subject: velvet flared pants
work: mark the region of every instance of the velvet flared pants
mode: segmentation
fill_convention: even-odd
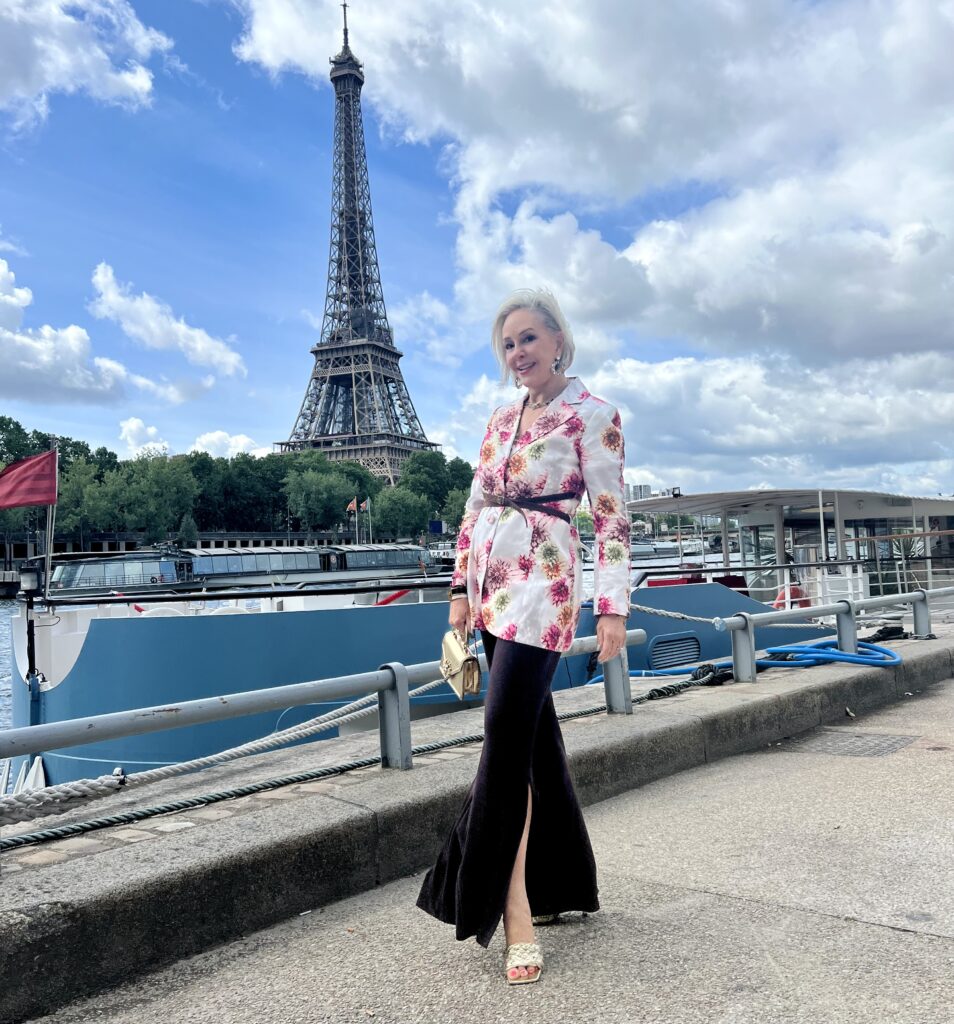
[[[435,864],[424,879],[417,905],[432,916],[455,926],[458,941],[474,936],[486,948],[502,917],[509,884],[526,819],[528,784],[532,795],[531,823],[526,857],[526,884],[532,914],[541,915],[574,910],[591,912],[598,909],[595,861],[579,803],[574,791],[550,687],[560,654],[516,642],[497,639],[485,631],[482,635],[490,669],[485,712],[485,737],[477,774],[455,824]]]

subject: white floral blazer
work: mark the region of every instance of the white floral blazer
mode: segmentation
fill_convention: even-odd
[[[594,606],[597,614],[629,615],[630,583],[630,526],[623,495],[624,446],[619,412],[611,405],[591,395],[578,378],[571,378],[559,401],[538,418],[530,429],[515,437],[524,400],[498,408],[491,417],[480,451],[480,459],[460,529],[452,586],[466,585],[474,626],[497,637],[551,650],[566,651],[574,640],[582,598],[578,532],[570,523],[541,511],[493,505],[494,498],[527,498],[569,492],[574,496],[551,504],[572,517],[585,489],[590,499],[598,550],[595,571]]]

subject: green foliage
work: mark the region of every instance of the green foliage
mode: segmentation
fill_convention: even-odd
[[[125,502],[125,519],[127,529],[142,531],[146,542],[152,543],[165,539],[176,527],[186,513],[191,511],[196,492],[196,485],[191,473],[187,456],[168,456],[149,453],[140,456],[126,464],[127,480],[127,492]]]
[[[405,538],[415,538],[426,530],[430,512],[430,504],[426,497],[412,493],[401,485],[382,491],[372,506],[372,517],[375,539],[379,540]]]
[[[5,465],[19,460],[33,454],[40,454],[32,448],[29,435],[20,423],[8,416],[0,416],[0,464]]]
[[[588,509],[579,508],[574,517],[574,521],[581,536],[594,536],[595,532],[592,512]]]
[[[58,491],[58,499],[56,515],[56,530],[60,533],[77,533],[81,549],[86,547],[86,539],[93,525],[89,512],[94,503],[92,494],[102,486],[96,476],[97,468],[94,463],[83,458],[76,458],[66,470],[61,470]]]
[[[353,484],[349,477],[335,470],[321,471],[313,469],[307,469],[302,472],[294,469],[287,475],[285,487],[288,505],[294,515],[309,529],[328,529],[347,520],[346,508],[354,496]]]
[[[456,532],[458,529],[464,514],[466,502],[470,492],[469,486],[465,488],[459,488],[449,491],[443,508],[441,512],[441,517],[451,531]]]
[[[450,489],[448,470],[446,459],[442,452],[435,451],[422,451],[413,453],[402,468],[399,486],[412,493],[424,497],[431,512],[442,507]]]
[[[180,547],[185,548],[196,547],[198,542],[198,530],[192,514],[186,513],[183,517],[180,525],[178,534],[176,539]]]
[[[455,457],[447,463],[447,470],[449,490],[463,489],[469,491],[474,475],[474,470],[470,464],[459,457]]]

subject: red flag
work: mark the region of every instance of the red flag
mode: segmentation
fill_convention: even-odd
[[[357,499],[358,498],[354,497],[347,507],[345,512],[357,512]]]
[[[363,501],[360,505],[360,511],[367,511],[368,505],[370,499],[368,498]]]
[[[54,449],[42,454],[30,457],[11,464],[0,472],[0,509],[37,505],[55,505],[57,501],[57,451]]]

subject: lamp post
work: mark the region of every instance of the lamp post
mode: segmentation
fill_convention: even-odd
[[[26,599],[27,645],[28,668],[26,683],[30,693],[30,725],[40,724],[39,677],[36,667],[35,645],[34,598],[41,592],[39,570],[35,567],[25,565],[20,568],[20,588]]]

